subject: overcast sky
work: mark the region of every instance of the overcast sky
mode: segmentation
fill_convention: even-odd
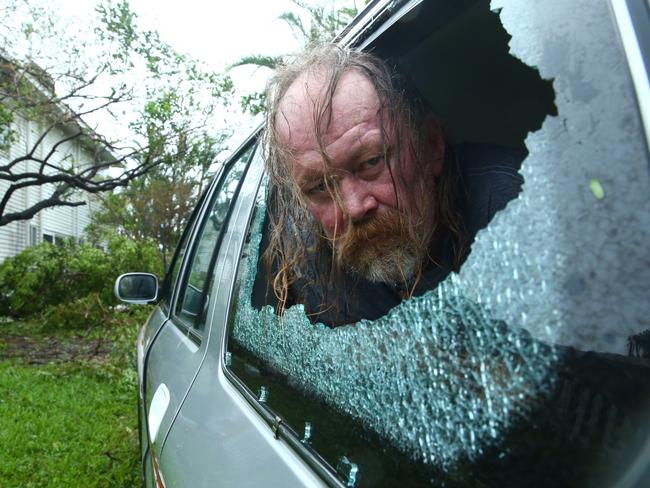
[[[277,19],[280,14],[286,11],[297,11],[296,7],[288,0],[214,0],[210,2],[198,0],[130,0],[131,7],[138,15],[145,28],[157,30],[163,39],[178,51],[187,53],[206,62],[214,71],[221,71],[245,55],[255,54],[276,55],[294,51],[299,47],[298,41],[293,37],[290,29],[284,22]],[[264,68],[240,67],[230,72],[236,86],[242,91],[262,91],[270,71]]]
[[[285,11],[301,12],[290,0],[129,0],[132,10],[138,15],[140,24],[147,29],[155,29],[161,34],[162,38],[180,52],[185,52],[203,60],[213,69],[219,71],[242,56],[253,53],[268,54],[279,54],[289,52],[298,47],[298,42],[294,39],[288,26],[276,18]],[[61,4],[62,8],[81,21],[87,16],[94,15],[95,0],[54,0]],[[323,4],[328,0],[307,0],[307,3]],[[351,3],[344,1],[338,0],[337,3]]]
[[[219,72],[245,55],[254,54],[275,55],[289,53],[299,48],[299,43],[293,36],[290,28],[283,21],[277,20],[280,14],[287,11],[302,13],[300,9],[289,0],[129,0],[130,7],[138,15],[138,25],[143,28],[158,31],[162,39],[176,50],[190,55],[205,62],[213,70]],[[264,68],[241,67],[232,70],[230,74],[240,92],[262,91],[270,71]],[[94,9],[98,0],[50,0],[50,9],[57,3],[61,5],[61,11],[73,24],[95,15]],[[332,0],[306,0],[307,4],[328,4]],[[351,4],[354,0],[335,0],[338,6]],[[244,122],[245,118],[238,121],[249,127],[259,122]]]
[[[287,0],[218,0],[210,2],[198,0],[130,0],[132,7],[149,28],[156,28],[164,39],[178,50],[190,53],[208,62],[213,69],[219,70],[244,55],[253,53],[278,54],[297,48],[297,41],[292,37],[289,27],[276,19],[282,12],[297,9]]]

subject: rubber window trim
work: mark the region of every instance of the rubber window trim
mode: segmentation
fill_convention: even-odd
[[[189,278],[187,268],[190,256],[194,256],[200,232],[204,228],[206,215],[210,210],[213,201],[233,166],[239,162],[242,155],[247,151],[253,149],[245,164],[244,171],[234,192],[220,231],[216,240],[208,268],[208,272],[204,287],[207,287],[212,279],[218,253],[220,247],[241,187],[243,182],[246,177],[250,163],[258,148],[259,141],[257,131],[246,140],[220,170],[215,183],[210,186],[210,194],[203,206],[200,216],[192,225],[192,232],[191,239],[187,246],[191,252],[185,253],[184,260],[174,292],[174,298],[171,302],[169,319],[171,323],[182,331],[189,338],[199,346],[202,341],[203,335],[196,327],[196,322],[200,315],[191,323],[181,317],[175,312],[176,302],[181,289],[185,286]]]
[[[316,473],[328,486],[339,488],[345,487],[333,467],[314,450],[309,446],[302,443],[298,434],[287,424],[283,421],[278,423],[278,419],[285,420],[277,413],[267,405],[259,401],[257,397],[235,374],[232,370],[224,364],[223,371],[226,377],[268,425],[270,430],[275,430],[276,437],[285,441]],[[226,327],[226,333],[230,333],[230,327]]]

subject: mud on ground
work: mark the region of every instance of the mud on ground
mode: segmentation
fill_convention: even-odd
[[[108,357],[111,351],[112,342],[108,339],[90,339],[82,337],[67,337],[63,339],[55,337],[30,337],[22,335],[2,334],[0,338],[0,360],[11,359],[21,359],[30,364],[45,364],[53,362],[67,362],[77,360],[85,360],[92,359],[102,361]]]

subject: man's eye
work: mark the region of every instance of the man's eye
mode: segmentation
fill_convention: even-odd
[[[310,188],[305,193],[309,196],[317,196],[327,191],[326,185],[324,181]]]
[[[378,157],[375,157],[365,161],[364,164],[367,167],[374,167],[380,164],[381,163],[383,158],[380,156],[376,156]]]

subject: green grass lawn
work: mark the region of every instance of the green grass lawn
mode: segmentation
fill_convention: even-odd
[[[140,475],[137,424],[137,390],[134,368],[135,337],[139,328],[136,320],[108,330],[44,332],[38,324],[0,324],[0,487],[134,487],[140,485]],[[101,337],[103,352],[99,354],[87,354],[84,344],[96,342]],[[16,349],[31,349],[18,356]],[[51,348],[58,348],[60,354],[52,355]],[[17,331],[22,334],[25,341],[18,341]]]
[[[135,391],[119,387],[85,368],[56,364],[37,366],[14,364],[4,360],[0,366],[0,486],[7,487],[125,487],[137,486],[139,481],[136,405]]]

